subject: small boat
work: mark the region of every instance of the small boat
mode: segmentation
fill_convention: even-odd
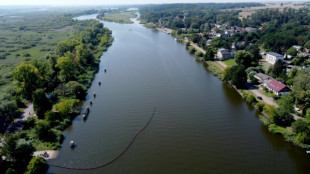
[[[104,70],[105,74],[107,70],[105,68]]]
[[[73,148],[75,146],[74,141],[70,141],[70,147]]]
[[[92,101],[90,99],[90,105],[92,105]]]
[[[96,97],[96,93],[93,93],[93,96]]]
[[[101,82],[99,81],[98,83],[100,87],[101,83]]]
[[[308,154],[310,154],[310,150],[309,150],[305,152]]]
[[[87,117],[89,113],[89,108],[88,106],[83,115],[83,116],[84,121]]]

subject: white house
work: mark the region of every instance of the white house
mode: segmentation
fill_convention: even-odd
[[[284,56],[280,54],[273,52],[267,52],[266,55],[266,61],[272,64],[274,64],[279,60],[283,61],[284,60]]]
[[[217,53],[217,57],[221,60],[225,60],[227,59],[234,58],[235,54],[235,52],[228,49],[220,48],[222,49],[219,49]]]

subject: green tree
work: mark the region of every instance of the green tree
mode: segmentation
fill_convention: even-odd
[[[38,89],[34,92],[33,93],[33,98],[32,96],[34,109],[35,110],[38,117],[39,118],[41,119],[45,117],[44,116],[45,112],[51,109],[52,109],[52,105],[48,98],[47,99],[46,94],[43,89]]]
[[[276,110],[275,114],[273,118],[274,123],[277,125],[284,127],[291,126],[291,125],[294,120],[293,116],[291,115],[290,114],[287,110],[281,107],[277,107],[279,108],[276,108]]]
[[[215,54],[212,48],[210,47],[208,47],[205,56],[204,54],[204,59],[207,60],[213,60],[214,58],[214,54]]]
[[[32,59],[31,63],[34,67],[38,69],[38,74],[40,78],[39,77],[38,83],[39,83],[41,87],[52,88],[53,84],[51,84],[52,76],[55,75],[51,63],[47,61],[41,61],[37,59],[33,60]]]
[[[245,51],[238,51],[235,56],[235,60],[238,65],[240,65],[244,66],[245,69],[251,66],[252,62],[254,61],[254,57],[253,54],[249,53],[251,52]]]
[[[56,67],[60,69],[60,73],[59,78],[61,81],[67,82],[71,80],[74,80],[75,76],[75,66],[73,62],[70,58],[66,57],[59,57],[57,61]]]
[[[298,134],[298,133],[302,132],[306,132],[310,129],[308,128],[309,124],[307,122],[302,119],[299,119],[295,121],[292,125],[293,131]]]
[[[286,53],[287,55],[296,56],[298,52],[297,51],[294,47],[292,47],[288,49]]]
[[[306,48],[310,49],[310,40],[306,42],[304,46]]]
[[[190,37],[191,41],[195,43],[199,43],[198,42],[200,38],[199,35],[195,33],[194,35],[193,33]]]
[[[278,77],[284,70],[284,66],[281,60],[278,60],[274,65],[272,71],[272,73],[274,77]]]
[[[75,52],[74,61],[75,65],[79,65],[86,66],[84,65],[89,64],[93,63],[94,57],[90,50],[83,44],[82,44],[75,46]]]
[[[284,109],[288,112],[293,112],[294,99],[293,98],[291,95],[283,95],[278,101],[279,106],[283,109]]]
[[[227,70],[226,75],[225,77],[224,75],[224,80],[229,81],[238,88],[244,88],[247,80],[247,75],[245,71],[243,66],[237,65],[236,65]]]
[[[72,52],[75,47],[81,43],[80,41],[76,39],[70,40],[71,39],[66,39],[66,40],[58,42],[57,47],[56,45],[55,51],[57,55],[62,56],[67,52]]]
[[[14,118],[18,115],[18,109],[16,103],[13,101],[12,101],[5,99],[1,99],[1,96],[0,99],[0,118],[2,119],[7,123],[8,123],[12,122]]]
[[[37,135],[39,139],[45,142],[55,142],[57,139],[57,137],[55,133],[51,128],[49,124],[46,120],[39,120],[36,126],[34,127],[34,131],[36,135]]]
[[[4,136],[3,142],[3,146],[0,153],[2,155],[0,156],[4,156],[10,161],[15,161],[14,156],[15,158],[15,152],[17,145],[17,136],[15,135],[10,134],[6,133]]]
[[[47,169],[48,169],[48,165],[45,160],[41,157],[35,157],[31,159],[27,168],[28,169],[27,174],[45,174]]]
[[[63,119],[64,118],[68,118],[68,117],[71,112],[73,107],[77,104],[79,100],[75,99],[63,99],[55,106],[57,111],[59,111],[59,112]]]
[[[78,82],[74,81],[71,81],[66,84],[65,85],[65,91],[66,95],[71,96],[78,99],[83,99],[84,96],[85,98],[86,92],[86,87],[82,84]]]
[[[293,95],[295,99],[295,103],[301,110],[302,108],[302,110],[304,114],[309,107],[310,109],[310,74],[307,72],[303,70],[299,71],[298,70],[297,76],[295,76],[293,84]]]
[[[38,83],[40,78],[39,74],[38,69],[33,66],[33,65],[29,63],[24,62],[17,66],[17,67],[15,71],[13,71],[13,78],[18,81],[19,86],[18,84],[17,92],[22,94],[22,95],[28,99],[30,99],[33,91],[41,85]]]

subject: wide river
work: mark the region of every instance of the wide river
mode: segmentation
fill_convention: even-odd
[[[310,156],[304,151],[285,142],[281,136],[270,133],[258,118],[259,113],[251,106],[247,104],[235,90],[224,83],[207,71],[205,65],[196,61],[194,57],[188,54],[184,45],[175,41],[170,35],[145,28],[136,22],[132,24],[118,24],[104,21],[104,25],[113,31],[114,42],[101,57],[100,69],[89,91],[89,95],[83,107],[89,106],[89,100],[93,100],[93,106],[90,107],[90,114],[85,122],[80,115],[74,120],[72,126],[64,132],[65,139],[59,157],[49,163],[70,167],[87,168],[106,163],[121,153],[135,135],[148,121],[156,105],[157,107],[153,120],[147,128],[136,139],[128,151],[120,158],[110,165],[99,169],[83,171],[70,170],[50,167],[48,173],[65,174],[71,173],[76,174],[82,173],[93,174],[101,173],[110,174],[168,174],[245,173],[273,174],[278,173],[310,173]],[[69,140],[74,140],[77,146],[72,150],[69,146]],[[95,18],[95,15],[79,17],[85,19]],[[102,82],[101,86],[97,85],[100,80]],[[96,98],[91,94],[96,93]],[[107,73],[103,72],[106,67]]]

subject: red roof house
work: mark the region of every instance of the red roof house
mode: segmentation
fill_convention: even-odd
[[[267,88],[272,91],[278,96],[281,95],[286,95],[290,93],[288,92],[292,91],[284,84],[274,79],[275,80],[273,80],[269,83],[267,84]]]

